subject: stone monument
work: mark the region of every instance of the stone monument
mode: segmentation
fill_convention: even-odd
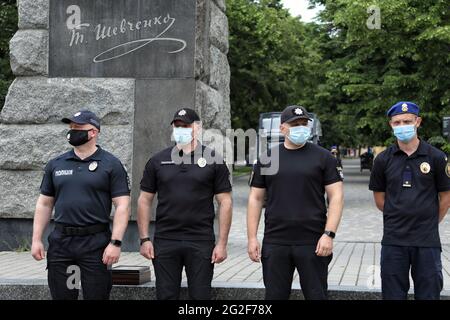
[[[10,42],[11,67],[16,77],[9,90],[0,118],[0,250],[11,250],[31,242],[32,220],[45,164],[50,159],[70,148],[65,138],[67,127],[59,121],[62,117],[71,115],[83,108],[89,108],[101,118],[102,126],[99,143],[107,150],[119,157],[129,172],[132,185],[132,217],[124,242],[124,250],[136,249],[138,237],[135,220],[136,202],[144,166],[149,157],[170,143],[170,119],[180,106],[194,107],[203,120],[203,128],[214,128],[223,131],[230,127],[230,107],[229,90],[230,72],[227,59],[228,45],[228,24],[223,0],[18,0],[19,16],[19,29]]]

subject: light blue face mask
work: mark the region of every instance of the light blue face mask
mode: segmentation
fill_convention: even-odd
[[[289,127],[289,134],[287,137],[291,142],[297,145],[302,145],[306,143],[310,137],[311,135],[311,130],[309,127],[303,126],[297,126],[293,127]]]
[[[402,126],[397,126],[393,127],[393,132],[397,139],[402,142],[406,143],[412,140],[416,135],[416,129],[415,125],[404,125]]]
[[[192,135],[192,128],[174,127],[173,130],[173,137],[177,144],[181,145],[185,145],[191,142],[193,138]]]

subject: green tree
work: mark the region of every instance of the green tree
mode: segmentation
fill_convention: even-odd
[[[289,104],[295,103],[302,96],[302,91],[297,89],[301,86],[307,69],[304,64],[304,47],[302,43],[305,35],[305,25],[297,19],[290,16],[287,10],[283,9],[279,1],[227,0],[227,12],[230,28],[230,47],[229,58],[232,75],[231,82],[232,123],[235,128],[248,128],[257,126],[259,113],[264,112],[281,110]]]
[[[422,107],[423,127],[419,133],[426,139],[441,135],[441,117],[450,112],[450,8],[448,0],[429,1],[409,0],[383,1],[353,0],[313,0],[312,3],[325,5],[325,9],[320,16],[322,22],[320,34],[324,37],[320,47],[326,66],[324,84],[316,87],[315,98],[316,108],[324,108],[321,103],[329,103],[325,108],[333,108],[338,115],[335,126],[344,133],[350,120],[355,142],[368,145],[392,143],[392,135],[387,126],[385,111],[391,105],[400,100],[412,100]],[[381,28],[372,30],[365,25],[369,15],[367,11],[370,5],[379,6],[381,14]]]
[[[1,29],[0,38],[0,112],[3,107],[6,94],[9,87],[14,77],[11,70],[9,60],[9,41],[17,30],[17,9],[15,0],[2,0],[0,3],[0,31]]]

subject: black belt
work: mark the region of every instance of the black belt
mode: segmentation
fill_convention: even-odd
[[[76,227],[60,224],[56,223],[58,224],[55,224],[55,229],[61,231],[64,235],[73,236],[84,236],[99,233],[110,229],[108,224],[99,224],[83,227]]]

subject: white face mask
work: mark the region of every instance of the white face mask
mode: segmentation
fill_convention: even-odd
[[[403,126],[397,126],[393,127],[393,132],[397,139],[402,142],[407,143],[413,139],[416,135],[416,129],[415,125],[405,125]]]
[[[310,137],[311,135],[311,130],[309,127],[305,126],[297,126],[293,127],[289,127],[289,134],[287,137],[291,142],[297,145],[302,145],[306,143]]]
[[[181,145],[185,145],[190,143],[193,139],[192,132],[193,132],[192,128],[174,127],[173,130],[173,137],[177,144]]]

